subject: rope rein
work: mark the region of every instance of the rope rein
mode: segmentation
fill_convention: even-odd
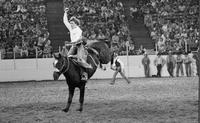
[[[88,55],[92,60],[96,67],[98,66],[98,62],[97,64],[94,59],[91,55]]]
[[[69,59],[68,57],[66,58],[64,57],[64,63],[63,66],[62,66],[60,72],[63,73],[67,72],[69,70],[69,66],[70,66]],[[66,63],[66,59],[67,59],[67,68],[63,71],[64,68]],[[63,71],[63,72],[62,71]]]

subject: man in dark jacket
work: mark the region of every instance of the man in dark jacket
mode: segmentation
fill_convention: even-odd
[[[178,53],[176,59],[176,65],[177,63],[176,72],[176,76],[179,77],[179,71],[181,71],[181,75],[184,76],[183,67],[183,62],[182,53]]]
[[[167,64],[167,69],[170,76],[173,77],[174,75],[173,76],[175,65],[176,65],[176,61],[174,56],[173,56],[171,51],[169,51],[169,53],[166,59],[166,64],[167,62],[166,66]]]
[[[142,65],[143,63],[144,69],[145,77],[149,77],[150,71],[150,66],[149,68],[150,60],[147,54],[148,53],[144,53],[144,56],[142,60]]]

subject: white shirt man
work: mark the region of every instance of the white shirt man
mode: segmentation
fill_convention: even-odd
[[[166,61],[162,58],[160,53],[158,53],[156,59],[155,58],[154,63],[157,68],[157,77],[161,77],[161,72],[163,65],[164,67],[165,62]]]
[[[117,74],[120,73],[123,78],[128,82],[126,83],[130,83],[130,82],[127,77],[126,77],[124,73],[125,73],[124,69],[124,65],[122,61],[118,58],[118,54],[117,53],[113,53],[112,59],[114,60],[112,61],[111,62],[111,69],[115,71],[113,75],[113,76],[112,80],[110,84],[112,84],[112,86],[115,82]]]
[[[65,25],[68,29],[70,33],[70,36],[71,42],[75,42],[79,41],[82,37],[82,31],[78,25],[79,21],[74,17],[73,16],[70,20],[70,23],[67,16],[67,12],[65,12],[63,17],[63,21]]]
[[[116,61],[117,62],[120,64],[121,70],[123,73],[125,69],[124,68],[124,63],[120,60],[118,56],[114,58],[112,67],[115,69],[115,68],[119,66],[116,65]]]

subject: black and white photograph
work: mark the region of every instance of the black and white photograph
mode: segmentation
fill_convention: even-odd
[[[200,123],[200,0],[0,0],[0,123]]]

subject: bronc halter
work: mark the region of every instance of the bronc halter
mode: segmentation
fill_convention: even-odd
[[[62,66],[59,71],[60,73],[64,73],[68,71],[69,69],[70,63],[69,62],[69,58],[67,57],[68,58],[63,57],[63,62]],[[66,61],[67,62],[67,66],[64,65],[66,65]],[[67,58],[67,61],[66,60]],[[57,64],[57,63],[56,62],[56,64]]]

